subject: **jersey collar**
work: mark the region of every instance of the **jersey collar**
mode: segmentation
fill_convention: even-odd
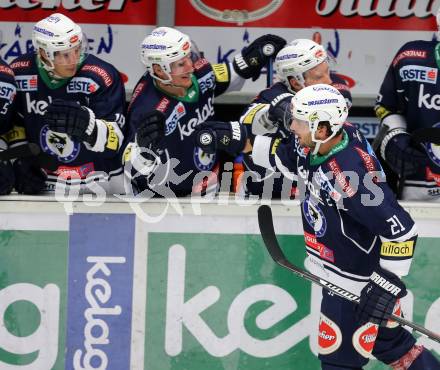
[[[337,144],[325,155],[320,155],[319,153],[315,155],[311,155],[310,160],[310,164],[313,165],[320,165],[325,162],[328,158],[332,156],[346,148],[348,144],[348,134],[343,129],[343,137],[341,141]]]

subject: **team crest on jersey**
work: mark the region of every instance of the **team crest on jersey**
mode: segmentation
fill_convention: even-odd
[[[215,78],[213,73],[212,71],[207,74],[199,79],[198,80],[199,86],[202,93],[204,93],[210,89],[213,89],[215,85]]]
[[[327,226],[327,222],[325,217],[323,213],[318,204],[314,203],[308,195],[303,202],[303,212],[306,219],[308,223],[314,230],[317,237],[321,237],[325,234]]]
[[[80,143],[73,142],[67,134],[55,132],[49,129],[48,124],[42,127],[40,134],[40,144],[44,151],[49,154],[57,156],[59,161],[66,163],[73,161],[78,155],[80,150]]]
[[[165,135],[169,135],[174,132],[178,124],[178,121],[184,116],[185,116],[186,112],[185,105],[184,107],[183,103],[179,102],[175,107],[168,118],[167,119],[165,123]]]
[[[212,169],[216,161],[216,154],[208,154],[202,151],[202,149],[198,147],[194,147],[194,163],[197,169],[201,171],[208,171]]]
[[[37,75],[20,75],[15,78],[17,85],[17,90],[20,91],[37,91],[38,83],[38,79]]]
[[[83,77],[75,77],[70,80],[70,81],[67,86],[67,92],[70,93],[78,93],[91,94],[95,92],[99,89],[99,85],[92,79]]]
[[[436,165],[440,167],[440,145],[438,145],[431,143],[424,143],[426,150],[429,157]],[[432,126],[438,128],[440,131],[440,121]]]
[[[3,82],[0,81],[0,98],[3,99],[7,100],[11,103],[16,93],[16,89],[14,85],[9,83]]]

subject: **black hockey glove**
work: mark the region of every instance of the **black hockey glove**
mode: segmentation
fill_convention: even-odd
[[[393,171],[397,174],[404,177],[421,171],[427,166],[429,159],[423,148],[419,144],[413,143],[410,135],[401,129],[395,129],[386,134],[381,145],[381,154],[382,156]]]
[[[360,302],[357,308],[357,314],[359,322],[363,324],[364,323],[369,322],[377,324],[381,326],[386,326],[388,320],[393,311],[393,310],[398,299],[405,296],[407,292],[405,285],[399,278],[398,276],[391,272],[380,267],[378,267],[373,273],[370,278],[370,282],[362,289],[360,297]]]
[[[14,186],[15,177],[12,165],[9,161],[0,161],[0,195],[5,195],[10,194]]]
[[[45,183],[47,176],[40,167],[36,159],[36,158],[29,157],[27,158],[20,158],[16,160],[13,165],[14,172],[15,176],[15,188],[18,193],[22,194],[35,195],[41,193],[45,187]]]
[[[233,68],[238,75],[245,79],[252,78],[253,82],[260,76],[261,70],[268,62],[269,58],[273,57],[286,45],[286,41],[282,38],[278,36],[269,34],[260,37],[255,40],[248,46],[243,49],[239,54],[235,55],[233,62]]]
[[[290,133],[290,127],[293,117],[291,111],[291,101],[294,95],[289,93],[283,93],[274,98],[270,103],[270,107],[268,112],[268,116],[269,120],[281,127],[284,127]]]
[[[44,116],[44,120],[52,131],[68,134],[74,141],[85,142],[92,146],[96,143],[97,135],[97,129],[94,112],[74,101],[69,101],[60,99],[56,99],[48,106]]]
[[[154,160],[157,153],[157,145],[160,141],[165,135],[165,115],[159,111],[155,110],[147,113],[141,117],[140,121],[142,123],[137,130],[135,140],[140,150],[141,155],[147,160]]]
[[[206,121],[197,127],[195,137],[196,143],[205,153],[212,154],[216,153],[218,150],[223,151],[231,155],[239,154],[245,147],[247,135],[245,127],[236,121],[229,122],[215,121]]]

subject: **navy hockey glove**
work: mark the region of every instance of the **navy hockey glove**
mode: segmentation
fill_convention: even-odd
[[[141,117],[140,122],[142,122],[136,133],[135,140],[137,144],[141,151],[140,152],[143,157],[148,160],[154,160],[157,152],[157,145],[160,141],[165,135],[165,115],[159,111],[155,110],[147,113]]]
[[[291,112],[291,101],[294,95],[289,93],[283,93],[274,98],[270,103],[270,107],[268,112],[268,116],[269,120],[273,122],[279,126],[284,127],[290,133],[290,126],[293,118]]]
[[[395,129],[386,134],[381,144],[381,155],[393,171],[397,174],[404,177],[421,171],[427,166],[429,159],[423,147],[411,141],[411,136],[402,129]]]
[[[405,285],[399,278],[398,276],[391,272],[380,267],[378,267],[372,274],[370,278],[370,282],[362,289],[360,297],[360,302],[357,308],[357,314],[359,322],[362,323],[370,322],[382,326],[386,326],[388,320],[393,311],[395,305],[398,299],[405,296],[407,292]]]
[[[60,99],[56,99],[48,106],[44,116],[44,120],[52,131],[68,134],[74,141],[85,142],[92,146],[96,143],[97,135],[97,129],[94,112],[74,101],[68,101]]]
[[[198,145],[206,154],[215,154],[218,150],[223,151],[231,155],[239,154],[244,148],[246,143],[246,128],[237,121],[228,122],[216,121],[206,121],[197,127],[195,138],[197,147]]]
[[[14,180],[15,178],[13,168],[10,162],[8,161],[0,161],[0,195],[5,195],[10,194],[14,186]]]
[[[18,193],[23,194],[33,195],[41,193],[45,187],[45,183],[47,176],[40,167],[36,159],[31,157],[26,158],[22,158],[16,159],[13,165],[14,172],[15,176],[15,188]]]
[[[250,45],[246,47],[238,54],[234,57],[233,64],[233,68],[238,75],[245,79],[252,78],[253,82],[260,76],[261,70],[268,62],[269,58],[274,57],[286,45],[286,41],[282,38],[278,36],[269,34],[260,37],[253,41]]]

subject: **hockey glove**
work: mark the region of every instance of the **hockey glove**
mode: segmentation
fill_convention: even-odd
[[[35,195],[41,193],[45,187],[45,183],[47,176],[40,167],[36,159],[31,157],[26,158],[20,158],[16,160],[13,165],[14,172],[15,176],[15,188],[18,193],[22,194]]]
[[[85,142],[92,146],[96,143],[97,135],[97,128],[94,113],[88,108],[77,103],[79,102],[56,99],[48,106],[44,116],[44,118],[50,129],[56,132],[68,134],[74,141],[80,141]]]
[[[10,162],[8,161],[0,161],[0,195],[5,195],[10,194],[14,186],[14,178],[15,180],[13,168]]]
[[[369,283],[362,289],[360,297],[360,302],[357,308],[357,313],[358,319],[361,324],[369,322],[382,326],[386,326],[388,320],[393,311],[395,305],[398,299],[405,296],[407,293],[405,285],[399,278],[398,276],[391,272],[380,267],[378,267],[371,275]]]
[[[261,70],[268,62],[269,58],[273,57],[286,45],[286,41],[282,38],[275,35],[268,34],[255,39],[250,45],[246,47],[238,54],[234,58],[233,63],[233,67],[236,73],[241,77],[245,79],[252,78],[253,82],[260,76]]]
[[[290,133],[290,126],[293,118],[291,112],[291,101],[294,95],[289,93],[283,93],[274,98],[270,103],[270,107],[268,112],[268,116],[269,120],[275,123],[279,126],[284,127]]]
[[[154,110],[145,114],[140,120],[142,123],[137,130],[135,138],[136,143],[140,150],[140,154],[147,160],[154,160],[157,153],[157,145],[160,141],[165,135],[165,115],[159,111]]]
[[[422,171],[427,166],[429,159],[423,148],[419,145],[412,142],[411,136],[402,129],[395,129],[386,134],[381,144],[381,155],[393,171],[397,174],[403,177]]]
[[[198,145],[206,154],[215,154],[218,150],[223,151],[231,155],[239,154],[244,148],[246,143],[246,130],[243,125],[236,121],[229,122],[215,121],[206,121],[197,127],[195,138],[197,147]]]

